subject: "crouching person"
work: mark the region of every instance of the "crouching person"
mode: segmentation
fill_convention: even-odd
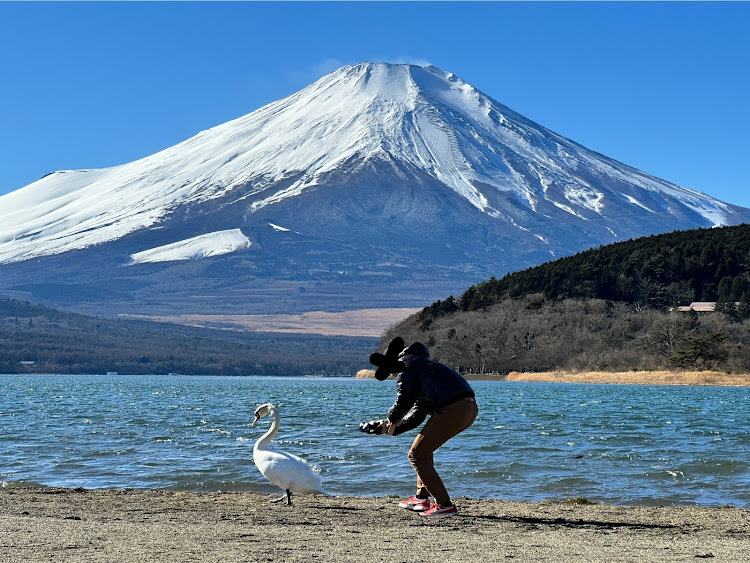
[[[392,340],[385,355],[373,354],[369,360],[379,367],[375,376],[382,381],[391,373],[398,373],[396,399],[385,420],[374,421],[360,425],[360,429],[366,433],[397,435],[417,428],[429,414],[429,419],[416,437],[408,453],[409,460],[417,475],[417,486],[415,495],[399,503],[399,507],[418,512],[424,516],[454,515],[458,512],[434,466],[433,453],[448,440],[471,426],[479,413],[474,391],[461,375],[444,365],[429,359],[429,351],[424,344],[416,342],[403,350],[404,341],[399,338]]]

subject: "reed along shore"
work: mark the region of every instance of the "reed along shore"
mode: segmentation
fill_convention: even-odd
[[[750,374],[735,374],[708,370],[702,371],[658,370],[652,371],[638,370],[623,372],[589,371],[510,372],[509,374],[483,373],[471,373],[463,374],[468,381],[515,381],[569,383],[624,384],[659,385],[704,385],[727,386],[750,386]],[[365,379],[374,379],[375,370],[363,369],[356,373],[356,378]]]
[[[697,385],[720,386],[750,386],[750,374],[734,374],[707,370],[705,371],[639,371],[617,372],[595,371],[572,372],[568,371],[534,372],[512,372],[506,376],[508,381],[552,382],[561,383],[635,384],[650,385]]]
[[[456,517],[428,518],[397,508],[398,498],[295,496],[293,507],[268,503],[273,496],[254,492],[206,493],[135,490],[100,490],[8,487],[0,489],[0,562],[113,562],[124,563],[206,561],[235,562],[262,561],[295,562],[343,561],[350,562],[506,561],[611,562],[623,561],[668,562],[708,559],[724,562],[745,562],[750,552],[750,510],[727,507],[637,507],[588,504],[584,498],[534,503],[498,500],[455,499],[461,513]]]

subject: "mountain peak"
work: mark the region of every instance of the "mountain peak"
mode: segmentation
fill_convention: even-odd
[[[443,186],[481,213],[549,244],[552,230],[535,226],[564,217],[588,233],[594,223],[608,233],[600,242],[610,242],[623,234],[621,217],[639,216],[645,221],[661,221],[670,214],[689,215],[689,226],[709,226],[736,223],[731,206],[649,175],[587,149],[524,118],[451,73],[432,66],[365,62],[335,70],[298,92],[234,120],[205,131],[177,145],[137,161],[106,169],[58,172],[0,198],[0,263],[86,248],[156,226],[182,210],[215,201],[245,204],[250,215],[325,185],[329,176],[374,163],[388,163]]]

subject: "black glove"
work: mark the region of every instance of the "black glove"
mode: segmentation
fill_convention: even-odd
[[[385,424],[385,420],[373,420],[375,421],[364,422],[360,424],[359,429],[363,433],[379,435],[384,432]]]

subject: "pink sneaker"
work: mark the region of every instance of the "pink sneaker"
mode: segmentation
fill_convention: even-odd
[[[399,503],[399,507],[409,510],[417,512],[421,512],[426,511],[430,508],[430,503],[429,499],[420,499],[415,496],[411,496],[411,497]]]
[[[429,509],[421,512],[420,513],[421,516],[453,516],[458,514],[457,507],[454,505],[446,507],[440,505],[435,502]]]

